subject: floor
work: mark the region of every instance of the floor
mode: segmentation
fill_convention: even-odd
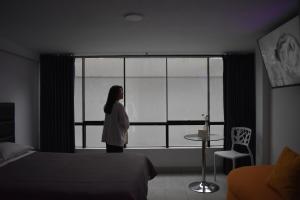
[[[226,182],[226,176],[223,174],[218,174],[216,184],[218,184],[220,188],[217,192],[204,194],[195,192],[189,189],[188,186],[191,182],[198,181],[201,179],[201,174],[160,174],[152,180],[147,183],[149,188],[148,193],[148,200],[225,200],[226,198],[227,185]],[[208,174],[206,180],[213,183],[213,175]]]

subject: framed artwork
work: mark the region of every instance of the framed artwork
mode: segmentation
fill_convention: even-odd
[[[258,41],[259,46],[262,56],[270,81],[272,88],[289,86],[300,85],[300,29],[299,16],[296,16],[287,22],[281,25],[273,31],[262,37]]]

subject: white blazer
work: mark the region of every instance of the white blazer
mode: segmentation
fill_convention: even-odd
[[[112,112],[109,114],[105,114],[105,118],[102,136],[102,142],[105,142],[110,145],[121,146],[123,147],[126,142],[126,133],[129,127],[129,122],[128,117],[125,111],[124,107],[120,102],[116,101],[113,106],[112,108]]]

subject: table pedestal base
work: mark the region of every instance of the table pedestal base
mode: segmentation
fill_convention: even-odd
[[[219,190],[219,186],[216,184],[208,182],[200,181],[202,182],[194,182],[189,184],[189,188],[192,190],[196,192],[203,193],[211,193],[215,192]]]

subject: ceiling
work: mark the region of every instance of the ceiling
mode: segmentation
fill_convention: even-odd
[[[0,37],[7,39],[38,53],[73,53],[77,55],[93,55],[156,54],[217,54],[236,51],[250,51],[255,48],[256,40],[268,31],[296,14],[299,7],[298,0],[25,0],[0,0]],[[124,21],[123,15],[130,12],[135,12],[144,14],[144,19],[139,22]]]

